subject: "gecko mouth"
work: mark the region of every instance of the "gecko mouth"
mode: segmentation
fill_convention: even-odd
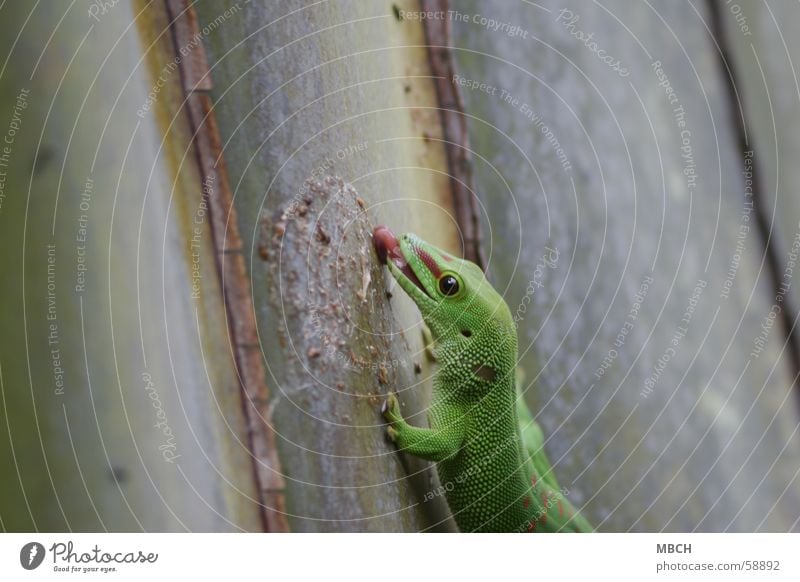
[[[390,260],[404,276],[424,293],[429,295],[421,282],[404,256],[401,249],[399,241],[389,228],[381,225],[375,228],[373,232],[373,243],[379,258],[382,264],[387,264]]]

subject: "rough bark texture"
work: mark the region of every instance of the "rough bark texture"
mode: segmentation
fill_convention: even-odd
[[[458,252],[459,247],[437,101],[421,24],[398,21],[389,2],[337,2],[306,7],[304,2],[242,6],[242,16],[227,22],[205,41],[215,88],[211,93],[220,127],[252,280],[255,309],[272,398],[269,407],[285,475],[287,511],[292,531],[410,531],[452,528],[441,498],[422,504],[426,492],[436,485],[427,464],[398,457],[387,440],[378,407],[389,390],[399,391],[413,422],[423,424],[430,367],[423,354],[418,313],[401,291],[388,300],[383,291],[390,277],[378,265],[369,236],[372,227],[384,222],[396,230],[424,233],[439,244]],[[201,26],[209,26],[223,10],[218,2],[198,6]]]

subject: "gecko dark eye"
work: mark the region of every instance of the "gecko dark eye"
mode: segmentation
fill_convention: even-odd
[[[439,279],[439,290],[443,295],[450,296],[456,295],[460,291],[460,286],[459,282],[455,276],[451,275],[445,275]]]

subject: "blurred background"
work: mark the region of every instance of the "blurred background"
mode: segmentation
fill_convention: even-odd
[[[377,223],[410,232],[480,263],[517,317],[526,398],[547,436],[546,451],[572,500],[600,531],[800,531],[800,342],[796,328],[800,286],[794,279],[800,245],[800,85],[797,74],[799,5],[789,0],[588,1],[575,3],[450,1],[74,0],[0,3],[0,383],[0,529],[8,531],[455,531],[430,465],[396,453],[385,437],[379,407],[387,392],[398,391],[408,421],[423,426],[434,368],[424,354],[419,313],[379,266],[369,236]]]

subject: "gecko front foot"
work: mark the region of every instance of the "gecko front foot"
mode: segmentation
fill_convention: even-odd
[[[381,412],[384,418],[389,424],[387,428],[387,436],[392,442],[396,442],[398,435],[398,429],[394,426],[403,422],[399,401],[394,393],[390,393],[382,405]]]
[[[390,393],[380,409],[385,419],[390,423],[399,422],[403,420],[401,415],[399,401],[394,393]]]

